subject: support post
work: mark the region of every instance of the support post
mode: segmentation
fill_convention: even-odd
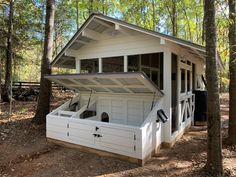
[[[163,138],[164,142],[169,143],[171,143],[172,139],[171,138],[171,103],[171,73],[170,75],[171,69],[171,52],[169,51],[165,51],[164,54],[163,65],[164,81],[163,86],[164,84],[164,90],[165,96],[164,103],[165,107],[164,109],[166,114],[169,118],[169,119],[164,125],[164,136]]]
[[[81,73],[81,63],[80,59],[76,58],[76,71],[78,74]]]
[[[98,59],[99,63],[99,73],[102,73],[102,58],[100,58]]]
[[[126,54],[124,57],[124,72],[128,72],[128,58]]]

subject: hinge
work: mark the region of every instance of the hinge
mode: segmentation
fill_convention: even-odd
[[[136,146],[134,144],[134,151],[136,151]]]
[[[134,140],[136,140],[136,135],[134,135]]]
[[[69,128],[69,123],[67,123],[67,128]]]
[[[69,132],[67,132],[67,136],[69,136]]]

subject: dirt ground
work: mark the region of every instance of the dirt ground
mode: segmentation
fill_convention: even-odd
[[[193,127],[177,142],[173,148],[167,149],[161,149],[152,159],[148,161],[144,167],[140,167],[130,163],[107,157],[101,157],[93,154],[81,152],[79,150],[67,148],[51,144],[46,141],[45,134],[45,127],[33,125],[31,122],[36,106],[36,102],[20,102],[16,101],[13,106],[13,115],[9,117],[7,113],[8,104],[1,104],[0,121],[0,177],[15,176],[37,176],[49,177],[60,176],[147,176],[163,176],[167,177],[174,176],[209,176],[203,171],[206,160],[206,146],[207,142],[206,135],[206,126],[201,126]],[[226,145],[228,113],[228,95],[224,93],[221,97],[222,123],[224,168],[226,172],[226,176],[236,176],[236,147],[231,147]],[[52,103],[52,108],[56,107],[69,98],[73,94],[65,93],[55,93]]]

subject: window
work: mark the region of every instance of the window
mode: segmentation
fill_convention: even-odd
[[[130,72],[139,71],[140,69],[140,63],[139,65],[140,60],[140,56],[138,55],[131,55],[133,56],[128,56],[128,71]]]
[[[195,77],[196,73],[195,72],[196,68],[195,70],[195,65],[193,62],[192,67],[192,90],[195,90],[195,81],[196,81]]]
[[[191,88],[190,87],[190,72],[191,71],[187,70],[187,91],[189,92]]]
[[[81,73],[97,73],[98,71],[98,59],[88,59],[84,60],[81,60]]]
[[[115,57],[103,58],[102,61],[103,72],[123,72],[124,70],[124,61],[123,56],[119,56],[121,57]]]
[[[157,86],[161,89],[163,89],[163,53],[150,53],[152,54],[148,54],[134,55],[128,56],[128,71],[130,72],[139,71],[143,71]]]
[[[185,74],[185,69],[181,69],[181,93],[184,93],[185,91],[185,79],[186,81]]]

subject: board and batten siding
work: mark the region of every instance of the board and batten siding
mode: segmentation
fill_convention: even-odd
[[[141,98],[137,96],[135,97],[121,96],[123,97],[107,95],[104,94],[100,96],[97,96],[96,107],[97,105],[97,114],[98,120],[101,120],[101,115],[104,111],[105,112],[109,115],[109,121],[112,123],[124,124],[127,125],[140,126],[146,118],[149,113],[151,110],[152,101],[152,97],[147,98],[141,97]]]
[[[142,159],[141,140],[141,131],[139,127],[128,126],[124,125],[115,124],[89,120],[84,119],[68,118],[52,115],[47,115],[47,131],[46,136],[49,138],[59,140],[70,143],[77,144],[83,146],[101,150],[114,153],[123,155],[139,159]],[[94,134],[98,134],[100,136],[94,136]]]
[[[144,159],[149,156],[161,144],[162,140],[162,128],[161,130],[162,122],[157,123],[156,111],[163,108],[163,97],[157,101],[153,109],[149,111],[148,115],[141,125],[137,126],[124,125],[110,122],[109,123],[93,120],[74,118],[70,118],[56,115],[55,113],[47,115],[47,121],[46,128],[47,126],[46,137],[54,139],[59,140],[70,143],[81,145],[87,147],[123,155],[134,158],[139,159]],[[114,107],[121,107],[120,102],[113,98],[111,98],[110,102],[114,102],[116,106]],[[147,105],[148,108],[150,104],[145,98],[142,106]],[[141,101],[136,98],[136,101]],[[100,136],[94,136],[95,134]]]
[[[134,32],[129,35],[120,33],[120,34],[113,36],[112,36],[105,34],[101,34],[101,39],[98,41],[92,41],[84,46],[77,50],[69,49],[66,51],[66,55],[75,57],[78,60],[82,59],[101,58],[116,56],[134,55],[139,54],[150,53],[163,52],[166,48],[166,44],[160,44],[160,39],[158,38],[135,32]]]

